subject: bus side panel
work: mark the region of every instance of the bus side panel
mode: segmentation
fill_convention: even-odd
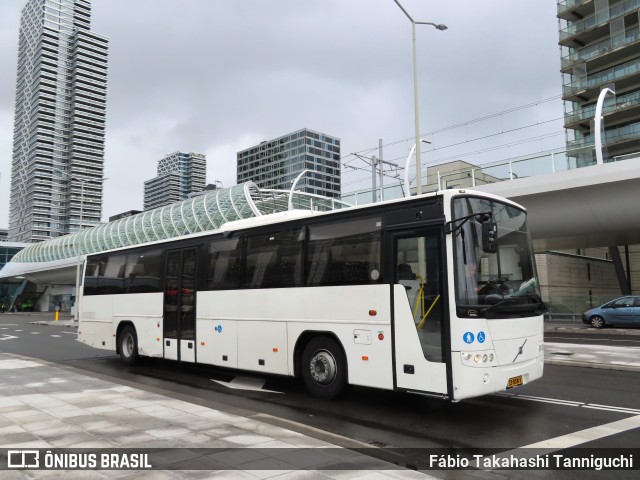
[[[135,327],[138,341],[138,352],[144,356],[163,357],[163,325],[162,321],[163,293],[139,293],[137,294],[126,294],[109,296],[113,301],[113,333],[115,340],[118,324],[123,321],[131,321]]]
[[[78,340],[86,344],[95,348],[111,350],[115,351],[115,338],[113,337],[112,296],[106,296],[98,295],[96,296],[85,296],[82,298],[81,309],[79,313],[79,317]]]
[[[243,321],[238,323],[238,336],[241,340],[238,344],[238,367],[242,369],[279,374],[287,374],[287,325],[283,322],[267,321]]]
[[[348,366],[348,384],[391,390],[393,389],[391,338],[391,327],[387,325],[364,323],[335,323],[321,326],[316,323],[293,323],[288,325],[289,343],[292,349],[303,332],[332,332],[344,348]],[[291,355],[289,360],[292,375],[294,364]]]
[[[219,320],[197,318],[196,323],[196,334],[197,362],[207,364],[232,368],[238,368],[238,358],[237,351],[238,347],[237,322],[230,320]],[[209,302],[216,301],[212,299],[204,300],[211,296],[212,292],[199,292],[198,299],[199,305]]]
[[[220,362],[223,352],[231,352],[230,345],[238,345],[238,367],[255,371],[293,375],[295,370],[293,354],[297,341],[304,331],[333,333],[344,347],[349,368],[348,381],[353,384],[389,389],[393,388],[390,317],[390,302],[388,285],[359,285],[281,289],[234,290],[202,292],[198,293],[198,362],[227,366],[234,366],[232,362]],[[237,321],[237,338],[233,337],[235,331],[232,324]],[[264,359],[264,366],[258,363]],[[213,342],[210,350],[208,342]]]

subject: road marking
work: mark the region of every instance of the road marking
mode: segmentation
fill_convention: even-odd
[[[32,334],[40,334],[40,332],[29,332]]]
[[[238,376],[229,382],[211,379],[210,380],[226,387],[233,389],[265,392],[272,393],[284,393],[281,392],[263,389],[264,384],[266,383],[266,379],[263,379],[255,377],[242,377]]]
[[[522,447],[520,449],[534,448],[559,450],[572,447],[612,435],[635,429],[640,427],[640,415],[631,417],[595,427],[549,439]]]
[[[585,404],[584,402],[579,402],[566,400],[554,399],[542,397],[533,396],[518,394],[501,393],[497,395],[500,395],[514,397],[520,399],[548,403],[570,406],[581,406]]]
[[[76,335],[77,335],[77,332],[73,332],[63,331],[61,333]]]
[[[501,392],[494,395],[517,399],[548,403],[566,406],[578,407],[608,411],[622,413],[626,413],[632,415],[640,415],[640,409],[636,409],[630,408],[588,403],[567,400],[563,400],[519,394],[503,392]]]
[[[52,337],[57,338],[61,338],[61,335],[49,335]]]
[[[19,337],[9,335],[7,334],[2,334],[2,337],[0,337],[0,341],[5,340],[16,339]]]
[[[601,410],[612,411],[621,413],[636,414],[640,414],[640,409],[635,409],[620,407],[615,407],[593,404],[587,404],[583,406],[586,408]]]
[[[17,332],[21,332],[24,330],[18,329],[13,331]]]

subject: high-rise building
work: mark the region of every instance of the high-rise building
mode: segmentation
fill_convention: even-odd
[[[9,237],[12,241],[33,242],[63,235],[100,222],[102,211],[102,192],[107,80],[107,61],[108,39],[90,31],[91,0],[28,0],[22,11],[19,38],[9,226]]]
[[[158,162],[157,177],[144,182],[144,210],[148,210],[184,200],[192,193],[204,190],[206,179],[206,155],[197,153],[192,153],[175,152],[166,156]]]
[[[640,152],[640,36],[639,32],[640,0],[559,0],[557,8],[559,21],[561,54],[561,71],[563,75],[563,98],[565,105],[565,125],[567,137],[568,160],[575,166],[583,166],[595,163],[594,144],[594,117],[597,100],[603,88],[610,88],[615,91],[615,95],[606,95],[603,112],[604,132],[602,136],[605,162],[623,158],[627,155]]]
[[[237,153],[237,183],[252,181],[260,188],[282,189],[289,190],[297,176],[306,169],[312,170],[299,181],[298,189],[304,192],[339,198],[341,194],[340,139],[307,129],[302,129],[295,132],[267,141]]]

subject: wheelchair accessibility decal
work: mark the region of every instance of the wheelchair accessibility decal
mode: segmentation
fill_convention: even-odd
[[[476,338],[476,336],[471,332],[465,332],[463,335],[463,340],[466,344],[470,344],[473,343]],[[484,332],[480,331],[477,335],[477,341],[480,343],[484,343],[486,336]]]

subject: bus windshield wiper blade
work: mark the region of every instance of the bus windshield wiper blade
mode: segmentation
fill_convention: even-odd
[[[515,297],[510,297],[502,300],[490,306],[483,309],[483,314],[485,314],[497,309],[501,306],[514,305],[512,304],[520,303],[519,298]]]

